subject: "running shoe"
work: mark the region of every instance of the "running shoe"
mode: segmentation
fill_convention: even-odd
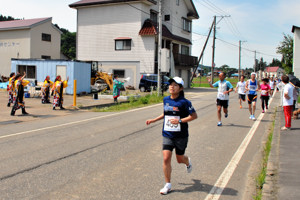
[[[167,184],[165,184],[165,186],[160,190],[160,194],[165,195],[169,193],[170,191],[171,193],[171,186]]]
[[[222,126],[222,122],[218,122],[217,126]]]
[[[265,110],[262,110],[262,113],[265,113]]]
[[[252,115],[250,115],[249,119],[252,120]]]
[[[290,130],[292,128],[288,128],[284,126],[282,127],[281,128],[282,131]]]
[[[228,116],[228,113],[225,113],[225,118],[229,117]]]
[[[255,116],[253,114],[252,116],[252,120],[256,120]]]
[[[240,105],[240,109],[242,109],[242,105]]]
[[[188,158],[189,162],[189,166],[186,166],[187,172],[187,173],[191,173],[192,169],[192,165],[190,157]]]

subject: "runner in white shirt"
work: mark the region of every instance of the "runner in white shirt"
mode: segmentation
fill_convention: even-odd
[[[245,101],[246,93],[246,87],[245,89],[246,82],[244,80],[244,75],[241,75],[241,77],[240,82],[238,82],[235,89],[235,94],[237,91],[239,95],[240,109],[242,108],[242,101],[246,102]]]
[[[270,96],[272,97],[274,92],[274,90],[276,87],[276,80],[275,82],[273,75],[270,80],[269,84],[271,88]]]

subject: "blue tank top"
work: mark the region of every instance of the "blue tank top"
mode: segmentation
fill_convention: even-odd
[[[248,88],[249,90],[249,94],[251,95],[255,95],[258,93],[256,91],[258,87],[257,85],[257,81],[256,79],[253,83],[252,80],[249,80]]]

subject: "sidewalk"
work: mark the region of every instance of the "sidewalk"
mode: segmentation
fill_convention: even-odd
[[[71,114],[75,112],[86,111],[81,109],[87,109],[93,107],[100,107],[113,105],[113,99],[102,99],[94,100],[92,95],[83,96],[77,97],[77,107],[73,107],[73,95],[64,95],[64,106],[67,110],[59,110],[61,109],[52,110],[52,104],[41,104],[41,98],[24,98],[25,102],[26,110],[30,115],[22,115],[21,110],[17,110],[15,116],[10,116],[11,107],[7,107],[8,96],[6,91],[2,90],[0,93],[0,126],[6,124],[17,123],[45,118],[60,116],[66,116]],[[125,101],[119,100],[120,103]],[[54,99],[51,97],[51,101]],[[80,108],[80,110],[77,109]]]
[[[279,167],[278,174],[279,172],[278,187],[278,200],[293,200],[300,199],[300,119],[296,120],[292,120],[292,130],[286,131],[280,131],[279,160]],[[281,127],[284,126],[285,122],[283,111],[280,113],[281,123]]]

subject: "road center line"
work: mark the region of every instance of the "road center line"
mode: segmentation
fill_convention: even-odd
[[[142,110],[159,106],[161,106],[162,103],[158,103],[160,104],[151,105],[153,106],[148,106],[131,110],[115,113],[108,115],[96,117],[91,118],[78,121],[72,122],[67,123],[53,126],[46,127],[38,129],[30,130],[17,133],[1,136],[0,135],[0,139],[10,138],[11,137],[18,136],[22,135],[36,132],[41,131],[47,130],[55,128],[62,127],[66,126],[73,125],[85,122],[96,120],[104,118],[111,117],[119,115],[128,113],[137,111]],[[203,94],[202,92],[201,95],[198,95],[191,98],[196,98],[196,97],[204,95]]]
[[[209,193],[206,197],[205,200],[218,200],[220,197],[222,193],[232,176],[247,148],[260,123],[265,113],[261,113],[258,118],[255,122],[242,142],[232,158],[222,173]],[[270,100],[269,107],[271,105],[273,98]]]

